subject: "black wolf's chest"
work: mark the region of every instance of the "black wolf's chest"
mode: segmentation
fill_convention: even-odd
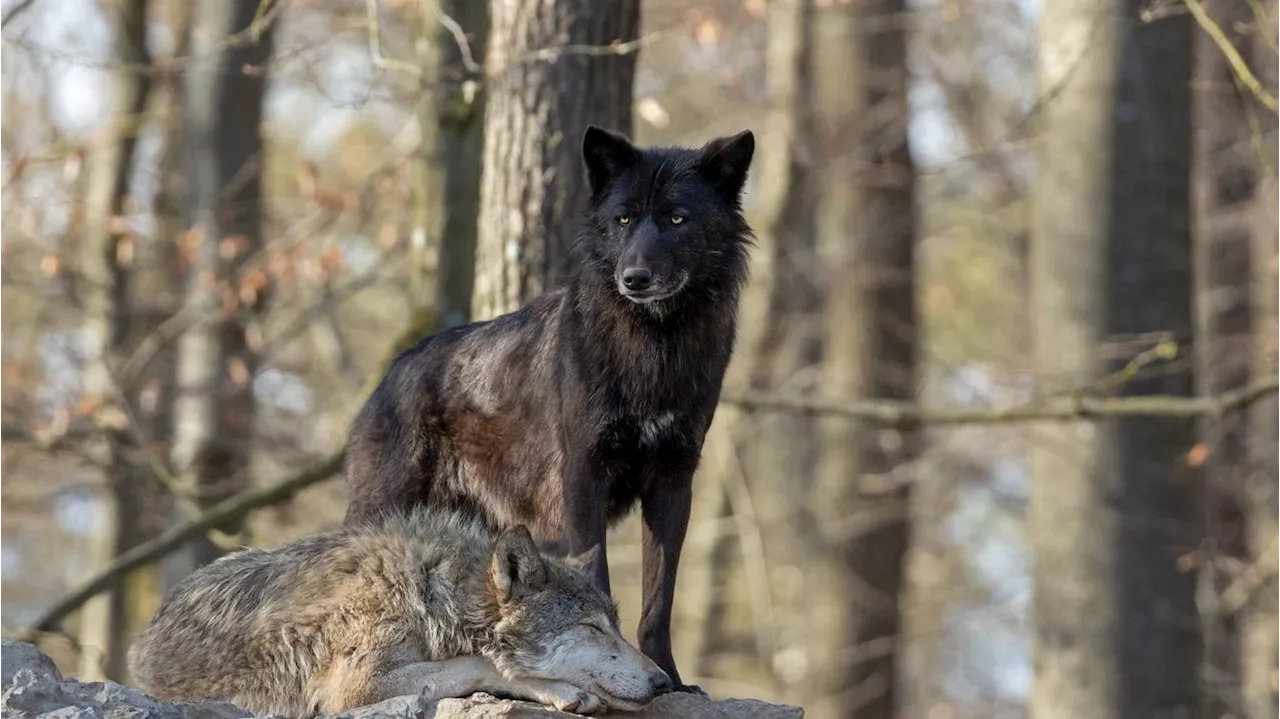
[[[701,433],[689,417],[670,410],[662,410],[646,414],[618,415],[605,422],[588,451],[595,458],[601,471],[595,479],[608,484],[606,514],[611,522],[626,517],[649,485],[665,483],[673,468],[696,462],[701,446]]]
[[[654,450],[673,443],[681,443],[690,433],[690,423],[687,415],[673,410],[658,410],[646,413],[618,413],[601,421],[601,430],[596,439],[596,445],[599,450],[618,457],[633,456],[638,462]]]

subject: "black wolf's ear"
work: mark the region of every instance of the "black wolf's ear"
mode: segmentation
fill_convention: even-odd
[[[699,163],[699,167],[703,175],[729,203],[737,203],[746,180],[748,170],[753,157],[755,144],[752,132],[748,130],[730,137],[719,138],[708,143],[703,147]]]
[[[583,156],[587,171],[590,188],[593,195],[599,193],[607,184],[611,178],[637,160],[640,153],[625,136],[604,129],[591,124],[585,132],[583,140]]]
[[[527,528],[520,525],[501,534],[494,544],[490,565],[490,573],[493,584],[500,599],[507,600],[524,590],[536,590],[546,583],[546,568],[545,561],[535,544]]]
[[[572,568],[587,575],[601,555],[601,546],[597,544],[590,549],[580,554],[567,557],[565,561]]]

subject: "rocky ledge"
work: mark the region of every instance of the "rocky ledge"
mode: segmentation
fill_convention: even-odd
[[[30,644],[5,640],[2,649],[2,699],[0,703],[5,719],[212,719],[239,719],[253,715],[226,702],[160,703],[140,691],[112,682],[85,683],[62,677],[51,659]],[[465,699],[447,699],[432,704],[416,696],[400,697],[338,715],[344,719],[568,719],[576,716],[532,704],[477,694]],[[802,708],[778,705],[747,699],[716,700],[685,694],[673,694],[660,697],[642,712],[614,715],[634,719],[803,719]]]

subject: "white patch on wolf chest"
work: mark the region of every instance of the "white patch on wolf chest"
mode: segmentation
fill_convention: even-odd
[[[674,424],[675,416],[673,412],[668,411],[657,413],[641,419],[639,423],[641,443],[650,445],[655,444],[661,435]]]

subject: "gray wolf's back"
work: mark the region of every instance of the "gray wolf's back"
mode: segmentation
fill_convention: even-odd
[[[130,651],[130,671],[136,683],[159,698],[224,698],[237,696],[237,689],[253,687],[252,697],[240,696],[245,705],[260,705],[262,697],[273,696],[279,713],[292,714],[291,708],[306,702],[309,681],[326,667],[334,653],[347,648],[350,636],[367,636],[373,627],[404,634],[403,625],[413,602],[420,602],[427,571],[451,575],[446,566],[465,560],[483,562],[493,538],[481,522],[450,513],[420,509],[404,516],[393,516],[363,527],[345,527],[298,540],[276,550],[246,549],[230,554],[193,573],[175,586]]]

